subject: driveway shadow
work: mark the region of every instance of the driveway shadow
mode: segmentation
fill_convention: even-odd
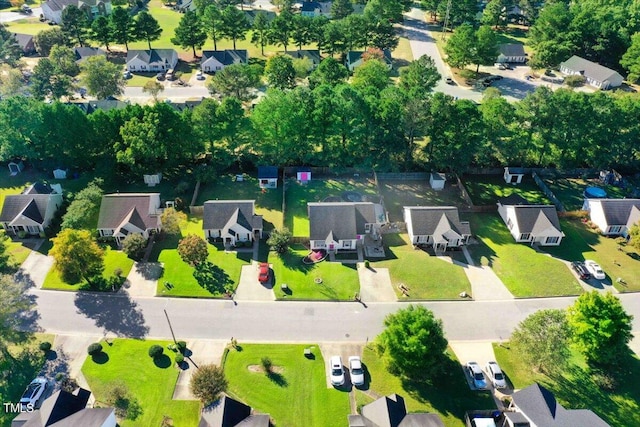
[[[119,336],[138,338],[144,338],[149,331],[149,327],[145,325],[145,320],[141,311],[137,306],[137,303],[130,298],[127,294],[109,294],[85,292],[77,292],[75,299],[75,304],[77,308],[77,312],[86,316],[94,320],[97,326],[102,328],[107,332],[111,332]]]
[[[145,263],[139,262],[141,263],[136,263],[136,272],[142,276],[146,280],[158,280],[163,276],[164,270],[161,264],[157,263],[149,262]]]

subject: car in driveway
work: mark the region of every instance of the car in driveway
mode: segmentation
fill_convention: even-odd
[[[159,81],[164,81],[165,79],[165,74],[163,73],[157,73],[156,75],[156,79]]]
[[[590,273],[583,262],[572,262],[571,265],[572,268],[578,275],[582,280],[586,280],[591,278],[591,274]]]
[[[345,377],[344,370],[342,363],[341,357],[336,355],[330,358],[330,371],[331,369],[330,378],[331,384],[335,386],[340,386],[344,385],[345,381]]]
[[[474,361],[469,361],[465,366],[465,370],[467,374],[472,381],[472,383],[475,389],[487,389],[487,383],[483,372],[478,363]]]
[[[607,277],[606,276],[604,272],[600,266],[595,261],[591,260],[585,260],[584,264],[589,273],[596,279],[599,280],[603,280]]]
[[[455,81],[450,77],[447,77],[445,80],[446,84],[451,85],[456,85]]]
[[[42,397],[45,391],[47,386],[47,382],[46,378],[42,377],[37,377],[28,385],[21,398],[19,402],[24,410],[27,410],[35,408],[38,402]]]
[[[349,366],[351,381],[354,386],[361,386],[365,384],[364,373],[360,357],[356,356],[352,356],[348,358],[349,362]]]
[[[202,71],[197,71],[196,75],[196,79],[199,80],[205,80],[205,77]]]
[[[489,377],[495,388],[502,389],[507,387],[506,379],[500,367],[497,362],[493,361],[489,361],[486,366],[486,371]]]
[[[267,283],[270,279],[270,268],[268,263],[260,263],[259,266],[258,271],[259,269],[258,279],[260,283]]]

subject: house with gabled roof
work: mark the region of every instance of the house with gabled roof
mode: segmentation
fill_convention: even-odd
[[[309,50],[302,49],[298,50],[292,50],[283,53],[295,59],[308,59],[311,63],[312,69],[315,69],[320,63],[322,59],[319,50]]]
[[[497,203],[498,207],[498,212],[512,235],[517,242],[536,244],[543,246],[556,246],[560,244],[564,235],[562,231],[555,206],[551,205],[533,205],[517,194],[512,194],[509,197],[502,199]]]
[[[62,13],[65,8],[71,5],[74,5],[84,12],[89,20],[92,20],[99,16],[107,16],[111,14],[112,10],[112,5],[111,0],[50,0],[42,4],[42,11],[44,18],[59,25],[62,21]]]
[[[527,56],[525,52],[523,44],[511,43],[504,43],[498,45],[498,50],[499,54],[496,60],[497,63],[525,63],[527,59]]]
[[[76,63],[80,63],[84,62],[88,58],[94,56],[102,56],[106,58],[106,52],[100,48],[90,47],[75,47],[74,50],[75,59]]]
[[[348,422],[349,427],[444,427],[444,423],[437,414],[429,413],[407,413],[406,405],[403,398],[396,394],[392,394],[380,398],[369,404],[362,407],[361,414],[355,415],[348,415]]]
[[[61,189],[59,185],[52,186],[45,183],[37,182],[28,187],[19,195],[6,195],[0,214],[0,222],[8,234],[15,234],[40,235],[49,226],[57,211],[62,204],[63,200]]]
[[[604,90],[620,86],[625,78],[616,71],[575,55],[560,64],[560,71],[567,75],[579,75],[583,76],[588,84]]]
[[[425,245],[433,247],[436,250],[445,250],[452,247],[458,247],[466,244],[471,235],[470,226],[468,221],[460,221],[457,207],[447,206],[405,206],[403,209],[403,214],[410,240],[413,245]]]
[[[366,52],[362,51],[349,51],[346,56],[346,65],[348,69],[352,72],[358,67],[364,63],[362,56]],[[388,49],[383,49],[383,60],[389,70],[392,70],[393,61],[391,53]]]
[[[248,405],[225,395],[212,405],[203,409],[198,427],[270,427],[271,425],[269,414],[256,414]]]
[[[203,211],[203,226],[204,234],[206,239],[221,239],[226,246],[234,246],[240,242],[251,242],[262,238],[263,228],[263,217],[255,213],[255,200],[216,200],[214,201],[205,201]]]
[[[313,17],[317,17],[322,15],[322,7],[320,3],[316,1],[302,1],[300,8],[300,13],[302,16]]]
[[[35,54],[36,50],[34,42],[34,36],[28,34],[14,33],[13,35],[22,50],[24,55],[28,55]]]
[[[259,188],[264,189],[277,188],[278,178],[278,168],[275,166],[258,166],[258,178]]]
[[[640,199],[586,199],[582,209],[589,211],[590,218],[591,222],[597,226],[602,234],[607,235],[628,237],[629,229],[635,224],[640,223]]]
[[[574,427],[608,427],[610,425],[589,409],[566,409],[556,401],[555,396],[547,389],[540,384],[536,383],[528,387],[513,393],[509,411],[504,412],[506,422],[505,427]]]
[[[358,245],[362,244],[366,235],[377,236],[380,232],[381,225],[385,223],[385,214],[381,205],[370,202],[315,202],[307,203],[310,226],[310,242],[311,250],[318,250],[322,249],[332,253],[340,251],[355,251]]]
[[[178,53],[173,49],[153,49],[149,50],[130,50],[127,52],[126,63],[127,70],[131,72],[154,72],[167,71],[175,68],[179,60]]]
[[[113,237],[119,245],[129,234],[140,234],[147,239],[153,233],[159,231],[161,227],[160,214],[160,193],[117,193],[102,196],[97,229],[101,237]]]
[[[229,49],[225,50],[213,50],[215,51],[207,50],[203,51],[200,64],[201,70],[206,73],[212,73],[223,70],[226,66],[237,64],[242,64],[244,65],[248,63],[248,51],[241,49],[238,50]]]

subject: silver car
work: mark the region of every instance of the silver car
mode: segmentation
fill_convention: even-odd
[[[502,389],[507,387],[506,379],[499,365],[494,361],[489,361],[486,366],[486,371],[489,377],[495,388]]]
[[[348,358],[349,362],[349,367],[350,371],[351,381],[354,386],[361,386],[365,384],[364,372],[361,361],[360,357],[356,356],[352,356]]]
[[[37,377],[28,385],[20,400],[20,403],[23,408],[29,408],[27,407],[35,408],[38,402],[41,398],[47,386],[47,382],[46,378],[42,377]]]

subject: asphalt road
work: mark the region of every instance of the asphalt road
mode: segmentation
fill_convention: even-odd
[[[105,334],[132,337],[171,338],[171,332],[163,310],[166,309],[177,337],[184,339],[228,339],[232,337],[245,341],[299,342],[364,341],[372,339],[383,329],[383,318],[407,304],[402,303],[370,303],[366,307],[361,303],[301,302],[252,302],[167,298],[131,298],[118,294],[78,293],[32,289],[37,308],[33,319],[24,321],[27,329],[66,334],[99,335]],[[536,299],[488,302],[460,301],[422,303],[443,320],[447,339],[459,341],[507,339],[514,327],[531,313],[544,308],[563,308],[573,303],[574,298],[544,298]],[[619,296],[628,312],[635,315],[634,330],[640,332],[640,294],[628,294]]]

